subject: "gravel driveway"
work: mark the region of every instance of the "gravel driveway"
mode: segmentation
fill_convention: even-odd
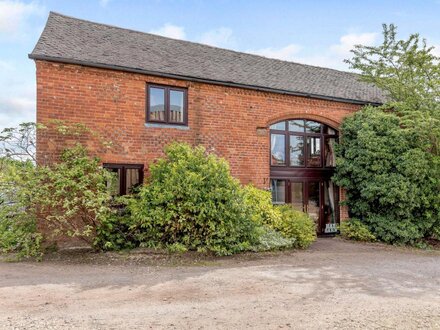
[[[164,257],[138,254],[121,255],[109,254],[92,255],[86,253],[74,256],[53,257],[43,262],[0,263],[0,328],[61,329],[142,329],[149,328],[234,329],[253,328],[264,329],[287,328],[306,329],[407,328],[440,328],[440,253],[396,248],[380,245],[368,245],[345,242],[338,239],[319,239],[310,250],[258,255],[247,255],[229,258],[197,260],[173,258],[162,261]]]

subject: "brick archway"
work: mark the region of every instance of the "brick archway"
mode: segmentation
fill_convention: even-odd
[[[322,123],[331,127],[337,130],[339,130],[340,125],[341,123],[330,118],[323,116],[307,113],[293,113],[289,114],[285,114],[280,116],[273,117],[265,123],[265,127],[268,128],[273,124],[282,121],[286,120],[299,119],[304,119],[313,120]]]

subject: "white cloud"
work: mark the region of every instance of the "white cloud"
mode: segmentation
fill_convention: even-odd
[[[165,25],[157,29],[149,31],[151,33],[175,39],[182,39],[182,40],[186,39],[186,34],[183,27],[178,26],[168,23],[165,24]]]
[[[14,37],[23,32],[25,28],[27,19],[34,15],[40,15],[44,12],[42,7],[35,2],[25,3],[20,1],[4,0],[0,0],[0,34],[9,37]]]
[[[297,54],[301,51],[302,47],[298,45],[294,44],[291,44],[284,47],[278,48],[266,48],[258,50],[250,51],[251,53],[263,56],[270,58],[280,59],[281,60],[294,61],[296,57]]]
[[[200,41],[201,43],[213,46],[221,47],[225,47],[230,46],[234,43],[233,35],[233,31],[229,28],[223,27],[221,27],[216,29],[208,31],[202,34]]]
[[[5,99],[0,99],[0,130],[5,127],[12,127],[17,126],[20,122],[35,121],[35,113],[36,105],[35,96],[33,97],[13,97]]]
[[[321,50],[320,54],[312,53],[307,53],[307,49],[295,44],[290,44],[286,46],[278,48],[268,48],[250,51],[249,52],[267,57],[313,65],[343,70],[348,70],[348,65],[342,61],[351,57],[350,50],[354,48],[354,45],[360,44],[365,45],[375,45],[378,33],[362,33],[358,34],[354,33],[350,33],[342,36],[339,40],[339,43],[331,45],[325,49]]]
[[[364,45],[370,46],[375,44],[377,37],[378,33],[363,33],[359,34],[351,33],[341,37],[339,44],[331,45],[330,49],[333,53],[343,55],[345,56],[350,54],[350,50],[354,48],[354,46],[359,44]]]

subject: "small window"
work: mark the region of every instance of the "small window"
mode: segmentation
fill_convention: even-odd
[[[187,125],[187,90],[181,88],[156,85],[147,85],[147,122],[180,125]]]
[[[140,164],[104,164],[103,167],[116,174],[116,179],[114,182],[108,183],[108,187],[111,192],[113,196],[119,196],[129,194],[138,186],[142,184],[143,180],[143,170],[144,166]]]
[[[282,180],[274,179],[271,180],[271,184],[272,200],[273,204],[285,204],[286,200],[285,198],[286,196],[286,181]]]
[[[285,135],[281,134],[271,134],[271,164],[274,165],[284,165],[286,160],[285,155],[286,150],[285,145]]]

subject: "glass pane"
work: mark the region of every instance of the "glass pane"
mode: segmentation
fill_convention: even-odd
[[[184,93],[181,91],[170,90],[170,116],[169,120],[173,122],[177,122],[180,123],[184,122]]]
[[[140,182],[139,169],[126,169],[126,191],[127,193],[131,193],[133,188],[138,185],[140,184]]]
[[[276,165],[285,164],[285,135],[279,134],[271,134],[271,163],[272,165]]]
[[[150,87],[149,92],[149,102],[150,120],[159,121],[164,121],[165,119],[165,90],[161,88],[158,88]]]
[[[283,180],[272,179],[271,181],[271,185],[272,199],[273,204],[284,204],[285,202],[285,181]]]
[[[290,165],[293,166],[304,166],[304,137],[302,136],[290,136]]]
[[[337,232],[337,222],[335,208],[336,194],[337,196],[338,191],[337,187],[333,183],[332,181],[324,181],[324,217],[323,221],[324,225],[324,233],[332,233]]]
[[[110,168],[107,170],[113,173],[114,173],[114,178],[113,176],[112,180],[107,181],[107,188],[112,196],[118,196],[121,194],[120,189],[120,183],[121,169],[114,168]]]
[[[308,182],[308,199],[307,212],[309,215],[315,222],[318,227],[319,224],[320,203],[319,192],[319,182]]]
[[[320,167],[321,165],[321,154],[320,137],[307,137],[307,151],[308,161],[307,166],[310,167]]]
[[[326,125],[324,125],[323,128],[323,133],[326,134],[336,135],[337,134],[335,129],[332,128]]]
[[[283,130],[283,132],[286,128],[286,123],[284,120],[283,122],[279,122],[271,125],[270,128],[270,129],[277,130]]]
[[[304,131],[304,120],[290,120],[288,123],[288,127],[289,131],[294,132],[299,132],[303,133]]]
[[[291,188],[292,204],[294,208],[300,211],[303,211],[304,204],[303,193],[303,183],[301,182],[291,182]]]
[[[306,121],[306,133],[320,133],[321,131],[321,124],[313,121]]]
[[[327,167],[335,167],[336,165],[335,147],[336,139],[334,138],[325,138],[325,143],[324,145],[325,149],[325,153],[324,158],[326,168]]]

